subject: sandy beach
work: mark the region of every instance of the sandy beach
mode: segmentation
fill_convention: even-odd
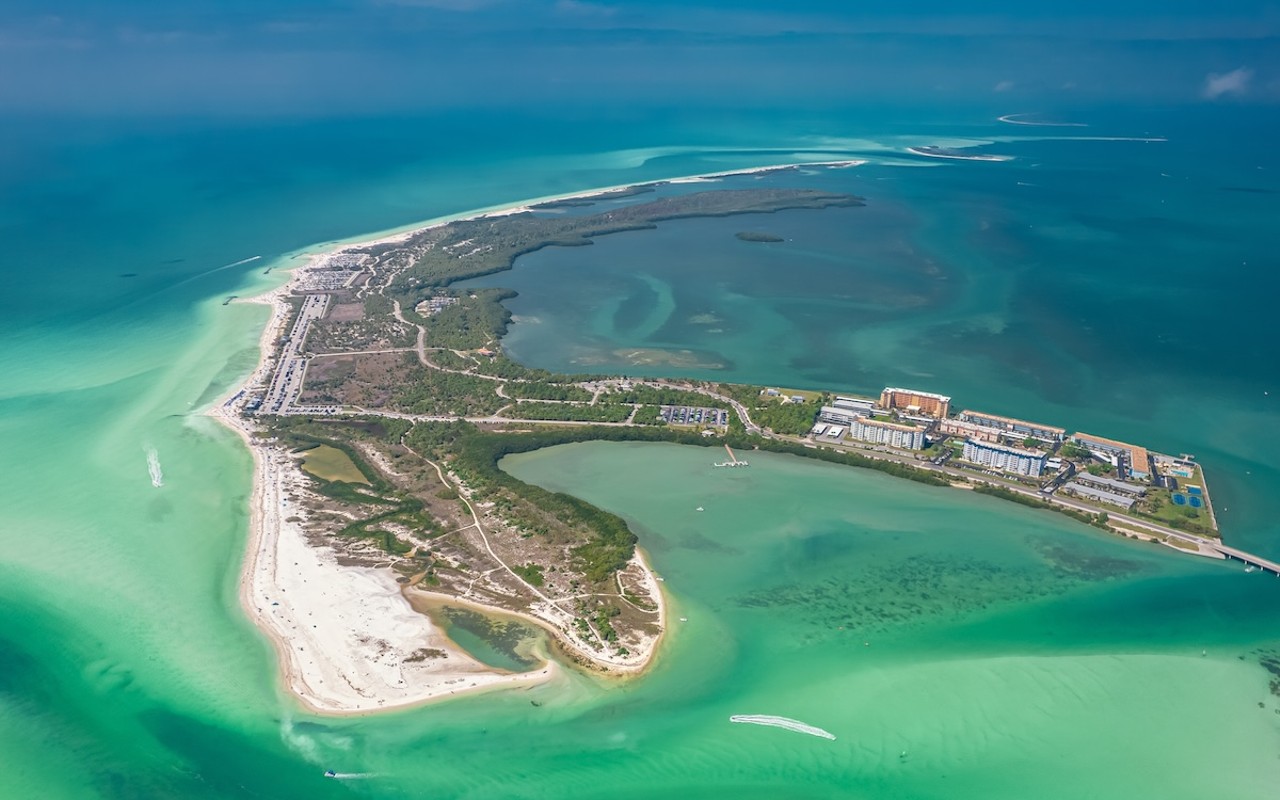
[[[242,301],[270,305],[274,311],[260,338],[260,361],[252,374],[228,396],[204,412],[239,435],[253,456],[254,474],[250,508],[248,552],[241,573],[239,592],[244,611],[273,643],[285,688],[308,710],[326,714],[357,714],[407,706],[500,687],[538,685],[556,676],[559,667],[550,662],[532,671],[513,675],[483,664],[459,649],[424,615],[412,609],[390,571],[340,564],[333,549],[309,541],[300,523],[302,511],[288,497],[307,481],[296,461],[282,449],[255,440],[252,423],[242,416],[235,402],[243,389],[267,381],[276,359],[275,345],[290,315],[285,299],[300,274],[324,262],[329,254],[312,256],[305,266],[297,267],[286,284]]]
[[[534,685],[550,680],[559,670],[553,662],[528,673],[509,674],[483,664],[459,649],[405,599],[399,585],[388,571],[340,564],[333,549],[309,542],[299,522],[302,510],[290,505],[289,494],[306,481],[296,461],[284,451],[253,439],[251,424],[225,399],[205,412],[239,434],[255,460],[248,547],[240,578],[240,601],[246,613],[273,643],[285,687],[306,709],[322,714],[356,714],[402,707],[503,686]],[[245,386],[265,379],[274,360],[273,345],[288,316],[284,302],[290,283],[248,301],[272,304],[274,311],[260,339],[262,359]]]

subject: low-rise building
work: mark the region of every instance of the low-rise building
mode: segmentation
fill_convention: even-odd
[[[1083,498],[1116,506],[1128,512],[1136,502],[1136,498],[1131,496],[1118,494],[1086,485],[1073,481],[1063,487],[1065,491],[1079,496]]]
[[[882,444],[897,448],[919,450],[924,448],[924,429],[915,425],[904,425],[859,417],[855,417],[849,429],[849,437],[861,441]]]
[[[871,399],[842,396],[837,396],[832,402],[832,406],[842,409],[852,411],[861,416],[873,416],[875,405],[875,401]]]
[[[822,406],[819,412],[818,421],[826,423],[847,426],[851,425],[854,419],[859,417],[859,414],[852,410],[830,406]]]
[[[954,436],[990,443],[999,443],[1001,436],[1000,431],[990,428],[952,418],[942,419],[938,424],[938,432],[945,435]]]
[[[1065,435],[1065,429],[1054,426],[970,410],[963,410],[957,418],[963,422],[999,431],[1011,437],[1022,438],[1033,438],[1051,443],[1061,441]]]
[[[962,456],[965,460],[1011,473],[1032,477],[1039,477],[1044,471],[1047,454],[1039,451],[1035,451],[967,438],[964,445]]]
[[[1075,476],[1075,481],[1101,489],[1121,494],[1139,497],[1145,495],[1147,490],[1144,485],[1124,482],[1102,476],[1097,476],[1085,471],[1081,471]]]
[[[1071,440],[1077,444],[1088,449],[1096,455],[1112,463],[1122,477],[1130,476],[1141,479],[1149,479],[1152,473],[1149,454],[1145,448],[1084,433],[1078,432],[1071,436]]]

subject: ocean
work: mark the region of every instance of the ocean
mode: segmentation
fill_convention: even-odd
[[[386,715],[334,720],[303,715],[280,690],[270,649],[240,612],[235,590],[246,534],[251,462],[236,438],[195,413],[251,370],[266,309],[222,302],[275,285],[301,253],[428,219],[583,189],[802,160],[870,159],[866,167],[774,175],[759,181],[849,190],[868,198],[866,208],[672,223],[575,250],[543,250],[486,282],[518,289],[508,349],[531,366],[613,369],[871,392],[891,383],[947,392],[964,405],[1058,424],[1201,459],[1228,543],[1280,556],[1277,382],[1271,313],[1276,257],[1269,235],[1278,191],[1271,110],[1077,108],[1070,117],[1089,128],[1035,128],[995,122],[1008,108],[738,116],[694,113],[647,118],[543,111],[496,120],[478,114],[234,124],[17,121],[6,128],[0,199],[7,287],[0,295],[0,427],[5,445],[0,536],[0,797],[592,796],[893,797],[1264,796],[1277,777],[1280,715],[1258,654],[1280,649],[1277,579],[1128,542],[997,501],[784,458],[760,457],[742,474],[707,469],[705,450],[606,444],[561,448],[511,460],[516,475],[582,496],[629,519],[667,582],[676,621],[653,674],[616,685],[578,674],[528,693],[497,694]],[[976,145],[1015,158],[998,164],[910,157],[909,144]],[[727,722],[731,714],[782,714],[831,730],[836,741]],[[777,231],[780,247],[737,241],[739,229]],[[1163,142],[1082,140],[1078,137],[1167,137]]]

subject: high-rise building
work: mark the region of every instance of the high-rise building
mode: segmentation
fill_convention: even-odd
[[[880,406],[886,409],[906,411],[912,413],[918,413],[937,418],[946,418],[949,414],[951,398],[943,395],[927,392],[891,387],[886,387],[883,391],[880,398]]]
[[[1043,472],[1047,456],[1044,452],[1034,451],[971,439],[966,439],[962,455],[965,460],[1011,473],[1033,477],[1039,477]]]
[[[924,429],[915,425],[906,425],[858,417],[853,420],[849,430],[849,438],[885,445],[897,448],[918,450],[924,448]]]

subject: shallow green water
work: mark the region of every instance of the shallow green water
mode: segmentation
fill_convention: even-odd
[[[596,443],[510,457],[502,465],[519,477],[583,497],[630,519],[674,599],[673,639],[656,674],[635,689],[642,702],[623,729],[645,743],[636,773],[656,790],[712,796],[716,782],[736,773],[744,786],[786,788],[790,796],[990,797],[1255,796],[1280,775],[1280,700],[1268,692],[1267,675],[1247,654],[1273,643],[1280,602],[1273,580],[1111,536],[1054,517],[954,490],[928,489],[880,475],[756,452],[749,470],[715,470],[712,450],[661,445]],[[801,719],[837,734],[836,742],[725,723],[735,713],[775,714]],[[682,747],[656,742],[643,731],[668,713]],[[721,765],[717,779],[705,776],[712,763]]]

